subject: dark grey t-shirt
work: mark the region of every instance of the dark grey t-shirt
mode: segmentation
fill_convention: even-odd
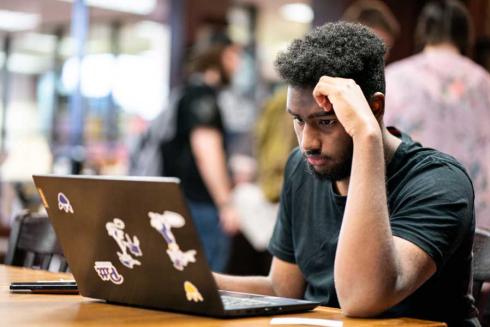
[[[404,134],[401,143],[387,169],[387,188],[392,234],[415,244],[432,257],[437,265],[437,272],[413,294],[386,312],[384,316],[406,316],[447,322],[451,325],[462,326],[465,319],[475,316],[473,301],[470,295],[471,265],[471,254],[474,229],[474,196],[471,182],[464,169],[455,159],[432,149],[424,148]],[[333,269],[338,238],[347,198],[334,193],[331,181],[320,181],[306,171],[306,164],[299,150],[295,149],[288,160],[278,219],[268,250],[276,257],[285,261],[297,264],[303,273],[306,283],[305,298],[319,301],[328,306],[339,307],[333,276]]]
[[[214,203],[207,189],[197,166],[196,160],[191,149],[190,137],[193,130],[199,127],[207,127],[215,129],[224,135],[224,128],[220,111],[218,104],[216,90],[203,83],[193,81],[184,86],[182,92],[182,97],[178,104],[177,119],[177,128],[175,138],[167,145],[163,155],[167,158],[166,163],[166,172],[167,176],[174,176],[180,178],[182,187],[185,195],[188,199],[198,202]]]

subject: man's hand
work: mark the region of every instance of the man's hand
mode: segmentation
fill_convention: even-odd
[[[213,276],[219,289],[238,292],[243,292],[293,298],[303,298],[306,285],[302,272],[296,264],[290,263],[277,258],[273,256],[270,272],[268,276],[232,276],[214,273]]]
[[[223,229],[227,234],[232,235],[236,234],[240,228],[240,222],[239,215],[235,207],[230,204],[225,205],[220,207],[219,212],[220,222]]]
[[[313,95],[318,105],[323,108],[327,112],[334,111],[339,121],[350,136],[354,137],[365,132],[380,131],[380,127],[360,87],[351,79],[340,78],[336,77],[322,76],[313,91]]]

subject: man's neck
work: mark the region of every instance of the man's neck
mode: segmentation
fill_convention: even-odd
[[[391,134],[387,129],[383,127],[382,129],[383,133],[383,144],[385,160],[385,167],[390,163],[396,151],[401,143],[401,140],[397,137]],[[337,181],[334,183],[335,191],[340,195],[345,196],[347,195],[350,181],[350,176],[342,180]]]

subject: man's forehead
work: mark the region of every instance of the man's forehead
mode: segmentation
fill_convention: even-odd
[[[287,99],[288,107],[293,106],[310,106],[315,103],[315,101],[312,92],[313,92],[313,88],[305,87],[305,88],[290,86],[288,86]]]
[[[288,86],[287,106],[287,110],[290,114],[303,116],[307,117],[334,116],[336,115],[333,111],[327,112],[321,107],[318,105],[313,96],[313,88],[303,88]]]

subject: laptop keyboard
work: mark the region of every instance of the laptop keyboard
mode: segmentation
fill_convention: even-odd
[[[263,306],[267,306],[273,304],[273,303],[269,301],[256,299],[254,298],[238,297],[226,295],[221,295],[221,298],[223,302],[225,308],[236,307],[248,307]]]

